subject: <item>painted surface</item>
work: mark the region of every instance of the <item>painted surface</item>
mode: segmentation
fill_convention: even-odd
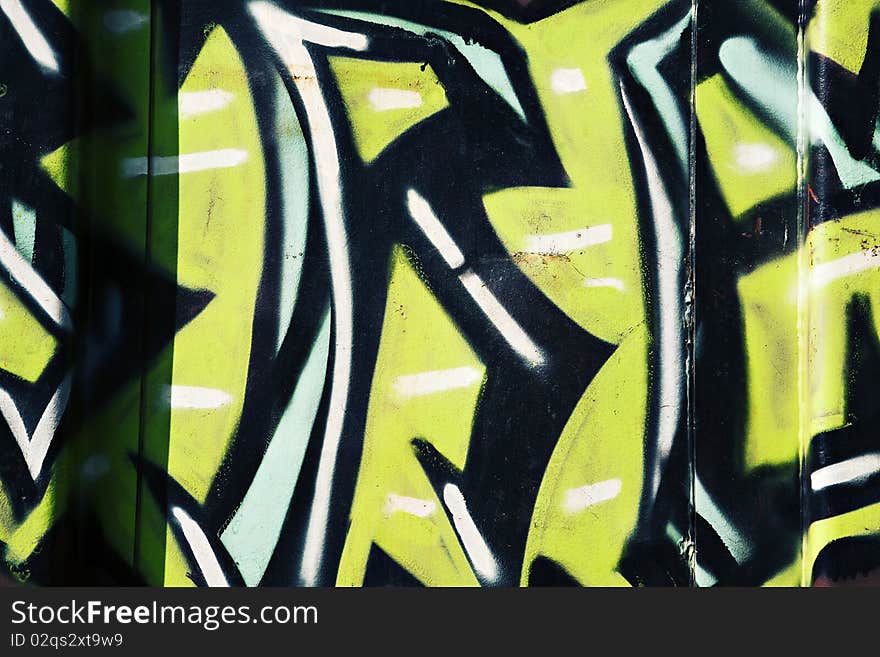
[[[870,0],[435,0],[258,0],[205,3],[188,0],[0,0],[0,570],[10,580],[36,585],[283,586],[796,586],[880,583],[880,186],[880,3]]]

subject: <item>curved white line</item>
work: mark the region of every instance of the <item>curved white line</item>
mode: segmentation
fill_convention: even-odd
[[[844,484],[860,483],[880,471],[880,452],[872,452],[821,468],[811,474],[811,486],[813,491],[819,491],[832,486]]]
[[[452,516],[453,523],[474,568],[487,580],[491,582],[497,580],[499,575],[497,562],[486,542],[476,526],[467,508],[465,499],[459,488],[455,485],[450,483],[443,488],[443,499]]]
[[[465,265],[464,255],[434,212],[429,203],[417,192],[413,189],[408,189],[406,201],[408,212],[423,233],[438,251],[451,269],[457,269]]]
[[[207,585],[211,587],[230,587],[229,583],[204,531],[190,516],[182,507],[174,506],[171,510],[172,515],[178,523],[199,567]]]
[[[0,9],[4,12],[31,56],[43,68],[54,73],[59,73],[59,64],[54,51],[19,0],[0,0]]]
[[[541,351],[525,331],[489,289],[480,277],[470,269],[462,273],[459,277],[460,281],[482,311],[512,348],[529,364],[533,366],[538,366],[544,363],[544,357]]]
[[[72,322],[67,307],[19,251],[3,231],[0,231],[0,265],[4,266],[16,282],[22,286],[53,322],[61,328],[69,331],[72,327]]]
[[[32,436],[28,435],[23,419],[12,397],[4,390],[0,388],[0,412],[6,420],[11,431],[22,453],[32,479],[36,480],[41,473],[46,456],[69,400],[70,388],[70,375],[67,375],[56,390],[43,412]]]
[[[674,211],[661,177],[659,166],[648,145],[642,129],[635,117],[626,92],[621,83],[620,91],[626,113],[632,126],[642,154],[647,178],[649,198],[654,219],[653,223],[658,259],[658,284],[657,307],[661,312],[658,334],[660,368],[659,387],[659,419],[657,433],[658,458],[651,478],[650,487],[655,496],[658,489],[663,468],[671,450],[680,415],[679,406],[683,389],[682,383],[684,367],[682,350],[684,345],[681,276],[683,248],[674,216]]]
[[[369,43],[367,37],[310,22],[287,13],[269,2],[251,1],[248,10],[276,53],[290,70],[307,115],[316,169],[318,194],[322,207],[330,264],[335,335],[336,339],[327,423],[320,454],[314,494],[306,532],[300,574],[305,586],[314,585],[318,577],[326,533],[332,487],[338,449],[341,439],[348,397],[353,336],[353,300],[349,257],[341,188],[339,159],[329,111],[317,81],[317,73],[304,41],[332,47],[345,47],[356,50],[365,50]]]

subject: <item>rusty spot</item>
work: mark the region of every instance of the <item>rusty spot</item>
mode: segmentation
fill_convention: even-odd
[[[512,254],[513,261],[517,264],[538,264],[537,261],[540,260],[540,264],[546,264],[554,262],[563,262],[570,263],[571,259],[568,255],[557,253],[537,253],[520,251]]]

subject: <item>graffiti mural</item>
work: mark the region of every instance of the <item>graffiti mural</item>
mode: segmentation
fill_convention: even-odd
[[[872,0],[229,0],[0,0],[0,547],[5,578],[26,585],[299,586],[832,586],[880,582],[880,131],[880,4]]]

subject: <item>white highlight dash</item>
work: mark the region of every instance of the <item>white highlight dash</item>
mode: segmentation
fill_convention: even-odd
[[[415,91],[387,88],[373,88],[368,95],[368,99],[373,109],[378,112],[400,109],[418,108],[422,105],[423,101],[421,94]]]
[[[617,278],[589,278],[584,281],[583,285],[586,287],[595,288],[613,288],[622,292],[625,291],[625,285],[623,281]]]
[[[429,203],[413,189],[408,189],[407,194],[407,209],[423,233],[439,252],[450,268],[455,269],[462,267],[465,263],[464,255],[435,214]]]
[[[880,267],[880,253],[869,250],[848,255],[813,267],[809,274],[811,288],[818,289],[823,287],[838,279],[874,268]]]
[[[232,399],[231,395],[224,391],[212,388],[174,385],[166,387],[166,397],[171,408],[178,409],[215,409],[228,405]]]
[[[541,365],[544,360],[543,354],[522,328],[486,286],[480,277],[471,270],[467,270],[459,276],[459,280],[483,312],[498,330],[511,347],[524,359],[533,366]]]
[[[472,367],[461,367],[451,369],[431,371],[399,376],[394,380],[393,388],[398,397],[405,399],[427,395],[454,389],[468,388],[480,381],[483,377],[480,371]]]
[[[0,0],[0,9],[4,12],[33,59],[43,68],[54,73],[59,72],[59,64],[54,51],[19,0]]]
[[[779,160],[779,154],[770,145],[759,143],[751,144],[737,144],[734,149],[734,154],[738,167],[742,170],[749,173],[756,173],[765,172],[771,169]]]
[[[232,102],[234,95],[230,92],[220,89],[214,89],[192,92],[181,92],[178,96],[178,114],[180,119],[186,119],[194,116],[211,112],[217,111],[226,107]]]
[[[420,518],[426,518],[432,515],[436,510],[436,504],[434,501],[393,494],[387,496],[385,505],[383,511],[385,516],[390,516],[397,512],[405,513]]]
[[[245,162],[248,158],[248,154],[245,150],[231,149],[221,149],[171,156],[155,156],[149,159],[145,157],[125,158],[122,162],[122,173],[124,178],[130,178],[150,174],[154,176],[191,173],[200,171],[235,167]]]
[[[596,226],[583,228],[567,232],[551,234],[526,236],[524,252],[534,254],[563,254],[584,248],[608,242],[612,239],[613,229],[611,224],[602,224]]]
[[[149,16],[132,10],[115,10],[104,13],[104,24],[108,30],[117,35],[123,34],[141,28],[149,22]]]
[[[498,565],[489,547],[480,533],[467,509],[465,500],[459,488],[455,484],[445,484],[443,491],[444,502],[452,515],[453,523],[474,568],[488,581],[495,581],[498,577]]]
[[[574,514],[594,505],[616,498],[619,494],[622,488],[622,483],[620,479],[611,479],[609,480],[572,489],[566,491],[564,506],[565,511],[570,514]]]
[[[880,452],[872,452],[818,469],[811,474],[811,486],[814,491],[819,491],[834,485],[860,483],[880,471]]]
[[[581,68],[559,68],[554,70],[551,76],[551,88],[558,94],[568,94],[583,91],[588,89]]]

